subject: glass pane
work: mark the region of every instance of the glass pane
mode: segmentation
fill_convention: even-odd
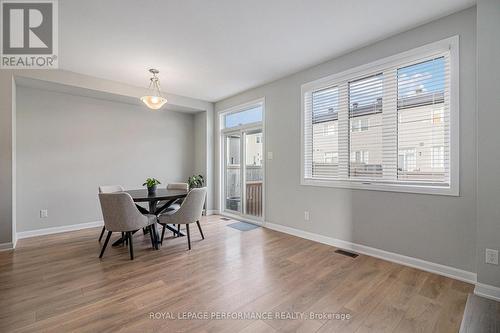
[[[420,181],[446,181],[446,171],[448,167],[449,145],[448,131],[449,121],[448,108],[445,107],[444,93],[445,89],[445,59],[441,57],[424,62],[401,68],[397,70],[398,89],[398,179]],[[408,163],[408,157],[412,162]]]
[[[349,121],[350,125],[349,142],[350,159],[349,168],[349,175],[353,178],[359,177],[370,178],[382,176],[382,109],[383,83],[383,75],[379,74],[358,80],[349,82]]]
[[[246,193],[245,214],[260,217],[262,216],[262,193],[263,179],[262,160],[263,156],[262,141],[262,132],[257,133],[247,134],[245,140],[245,165],[246,169],[245,180]]]
[[[318,91],[312,92],[312,151],[313,160],[312,167],[312,176],[318,178],[333,178],[337,176],[338,172],[338,87],[332,87]]]
[[[241,212],[241,179],[240,167],[241,169],[240,160],[241,156],[240,147],[240,135],[230,135],[226,137],[226,170],[225,207],[228,210]]]
[[[262,107],[263,106],[259,105],[243,111],[227,114],[224,118],[225,128],[230,128],[238,126],[262,121]]]

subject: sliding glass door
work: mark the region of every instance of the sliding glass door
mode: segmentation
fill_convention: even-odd
[[[225,210],[227,210],[236,213],[242,213],[241,194],[241,140],[241,136],[239,132],[225,135],[225,178]]]
[[[244,214],[250,216],[260,218],[262,217],[262,204],[263,170],[262,161],[263,157],[262,140],[262,130],[257,130],[244,132],[244,150],[245,154],[244,173],[245,177],[244,178]]]
[[[263,157],[264,151],[263,144],[264,140],[263,131],[263,116],[264,106],[263,99],[255,102],[235,108],[220,115],[221,133],[221,163],[223,167],[221,179],[223,183],[221,187],[223,192],[221,196],[223,213],[241,216],[250,220],[259,221],[263,219],[264,194],[264,161]]]

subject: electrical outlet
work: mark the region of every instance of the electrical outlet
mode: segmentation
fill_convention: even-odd
[[[486,249],[485,254],[485,262],[491,264],[498,265],[498,250],[488,249]]]
[[[310,215],[309,211],[304,211],[304,219],[305,221],[309,221],[310,219]]]
[[[268,153],[267,151],[267,156],[268,160],[272,160],[273,158],[273,152],[269,151]]]
[[[40,218],[48,218],[48,211],[47,209],[44,209],[40,210]]]

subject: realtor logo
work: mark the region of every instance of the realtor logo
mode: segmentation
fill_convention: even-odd
[[[26,69],[58,68],[57,53],[58,49],[57,40],[57,0],[26,1],[0,0],[1,6],[2,29],[1,36],[1,67],[5,69],[23,68]]]

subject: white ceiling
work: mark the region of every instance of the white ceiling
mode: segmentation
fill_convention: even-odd
[[[367,44],[474,5],[475,0],[233,0],[165,0],[161,1],[87,0],[59,0],[60,68],[72,71],[140,86],[147,86],[149,77],[148,68],[154,67],[160,70],[162,90],[172,93],[211,101],[215,101],[306,68]]]

